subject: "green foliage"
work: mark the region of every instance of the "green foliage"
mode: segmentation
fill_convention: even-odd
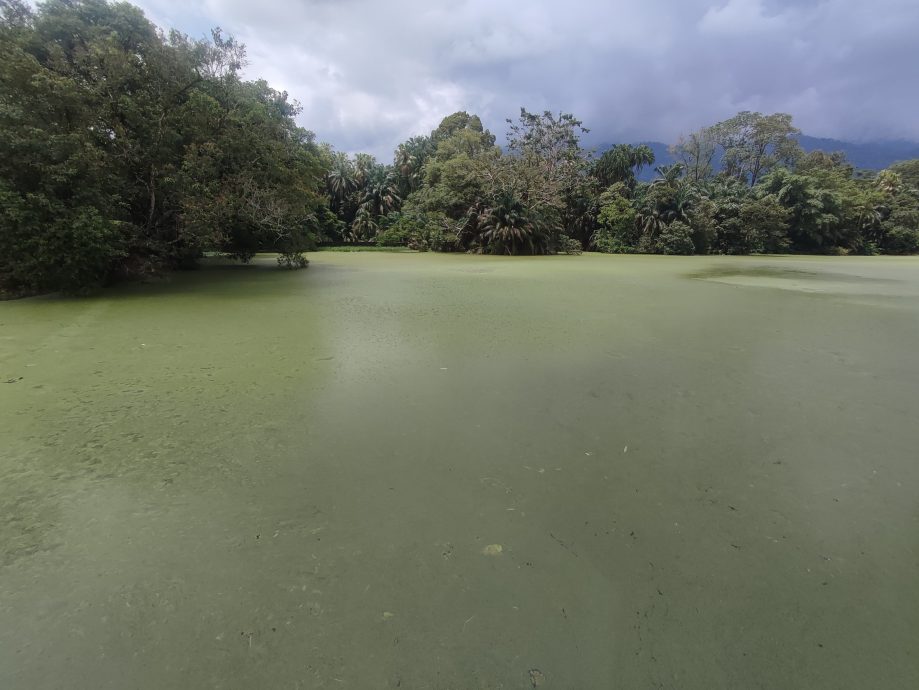
[[[449,251],[451,243],[451,222],[442,213],[417,211],[412,209],[407,209],[400,212],[390,213],[383,221],[383,228],[377,236],[377,244],[382,247],[392,247],[403,246],[420,251]]]
[[[792,117],[784,112],[767,115],[744,111],[731,118],[713,126],[711,136],[723,151],[722,169],[726,176],[746,181],[753,187],[762,176],[779,165],[791,165],[801,154],[800,146],[794,136],[801,132],[792,125]]]
[[[180,203],[182,223],[179,233],[180,243],[194,251],[216,250],[246,261],[258,251],[273,250],[285,256],[284,266],[299,266],[298,254],[314,246],[315,232],[326,212],[317,192],[322,180],[320,159],[311,134],[296,127],[291,120],[298,109],[287,101],[287,95],[273,90],[264,81],[240,83],[233,79],[213,90],[209,103],[212,112],[224,124],[204,141],[186,146],[182,165],[176,175],[182,193]]]
[[[277,262],[280,267],[290,269],[300,269],[308,266],[309,262],[303,255],[302,253],[288,252],[287,253],[279,254],[277,258]]]
[[[238,76],[245,57],[243,46],[215,31],[209,41],[194,41],[176,32],[164,35],[136,7],[97,0],[48,0],[33,14],[24,4],[4,1],[0,34],[0,289],[13,295],[46,290],[85,291],[118,276],[139,275],[188,264],[205,251],[217,251],[245,260],[258,251],[278,251],[285,266],[303,265],[300,252],[311,247],[317,230],[329,221],[321,188],[324,163],[311,134],[295,126],[298,107],[263,82],[244,82]]]
[[[718,132],[714,127],[709,127],[693,133],[686,137],[680,137],[676,144],[669,147],[669,152],[680,161],[688,177],[692,182],[697,183],[710,178],[714,173],[713,163],[718,146]]]
[[[692,232],[692,241],[696,252],[706,254],[711,252],[718,232],[717,216],[719,211],[718,206],[713,200],[704,195],[703,191],[697,188],[693,192],[693,203],[686,213],[687,223],[690,227]]]
[[[408,237],[408,247],[418,251],[450,251],[455,247],[456,237],[452,229],[452,223],[442,214],[433,213],[427,215],[423,222],[419,223],[416,228]]]
[[[406,217],[401,214],[397,214],[395,218],[391,217],[387,217],[387,226],[379,232],[376,238],[377,245],[381,247],[392,247],[407,246],[413,229],[413,225]]]
[[[638,216],[626,194],[627,189],[624,183],[620,182],[611,186],[600,196],[599,203],[600,207],[598,223],[598,227],[592,239],[592,245],[598,251],[609,253],[628,253],[634,251],[637,246],[640,236],[637,221]]]
[[[877,243],[882,252],[893,254],[906,254],[919,252],[917,241],[919,237],[919,192],[908,190],[905,186],[894,193],[885,194],[884,203],[880,210],[882,219],[878,226]]]
[[[464,112],[448,116],[430,136],[408,141],[396,153],[406,167],[399,174],[405,179],[413,169],[411,150],[423,161],[423,179],[404,198],[403,211],[442,214],[450,226],[448,248],[477,252],[550,253],[567,250],[571,240],[602,252],[714,253],[737,254],[772,252],[910,252],[912,229],[919,228],[919,193],[911,186],[916,168],[910,161],[870,178],[857,173],[841,153],[801,152],[795,137],[798,132],[788,115],[746,112],[683,138],[671,149],[681,162],[656,168],[657,176],[651,183],[637,183],[636,172],[653,161],[653,153],[644,146],[616,145],[592,164],[579,145],[582,123],[571,114],[532,113],[522,108],[519,119],[509,122],[507,154],[500,151],[477,117]],[[384,242],[407,242],[408,234],[389,234]]]
[[[421,188],[424,182],[424,166],[436,147],[432,137],[420,136],[411,138],[399,146],[395,154],[393,167],[397,182],[398,196],[403,199],[413,192]]]
[[[779,201],[775,195],[767,194],[760,196],[750,196],[742,200],[736,207],[736,213],[724,218],[718,226],[714,245],[723,254],[775,253],[785,251],[789,248],[787,234],[788,220],[790,213]]]
[[[889,170],[899,176],[906,190],[914,192],[919,189],[919,159],[911,159],[913,160],[901,161],[890,166]]]
[[[884,240],[883,248],[886,253],[893,254],[913,254],[919,252],[919,228],[895,225],[886,229]]]
[[[653,239],[653,248],[656,253],[672,255],[690,255],[696,252],[692,239],[693,232],[689,225],[681,221],[674,221],[664,226],[658,235]]]
[[[541,254],[547,252],[548,239],[545,226],[520,197],[509,190],[500,193],[479,211],[477,219],[478,241],[482,250],[491,253],[516,254]]]
[[[574,238],[562,234],[559,247],[559,251],[563,252],[570,255],[579,255],[583,253],[583,248],[581,242]]]
[[[408,141],[396,151],[396,168],[404,161],[407,175],[412,165],[405,155],[410,148],[424,149],[423,181],[412,188],[401,207],[403,217],[387,225],[381,236],[384,242],[404,242],[419,249],[460,250],[493,253],[548,253],[572,247],[561,231],[568,226],[580,246],[588,240],[596,219],[594,184],[586,175],[586,162],[578,143],[580,124],[572,115],[532,114],[522,109],[519,122],[511,122],[509,145],[512,155],[504,155],[495,145],[495,137],[483,127],[478,117],[461,112],[446,117],[427,139]]]
[[[617,183],[622,183],[629,187],[634,187],[637,175],[643,167],[654,164],[654,154],[650,147],[643,145],[634,146],[626,144],[621,144],[612,147],[604,153],[594,164],[591,171],[601,187],[605,188]]]
[[[247,262],[259,251],[277,252],[282,267],[305,267],[304,253],[319,240],[409,247],[420,250],[521,254],[572,253],[589,246],[603,252],[742,253],[793,251],[906,253],[916,251],[919,222],[919,161],[904,161],[872,177],[857,174],[841,154],[800,153],[790,115],[746,112],[683,138],[671,149],[681,162],[657,168],[658,177],[649,184],[636,182],[637,172],[655,160],[648,146],[616,145],[592,163],[579,142],[586,129],[573,114],[522,111],[509,124],[506,153],[476,115],[461,111],[448,116],[428,135],[412,137],[398,146],[391,165],[364,154],[349,156],[320,145],[294,122],[300,107],[265,82],[241,79],[245,48],[216,29],[207,41],[158,30],[135,6],[98,0],[47,0],[34,11],[18,0],[0,0],[0,294],[17,295],[50,290],[84,292],[113,279],[193,265],[205,252],[217,252]]]
[[[509,126],[507,137],[509,150],[513,153],[546,168],[556,169],[563,165],[580,165],[582,156],[579,141],[580,134],[590,131],[582,126],[582,122],[569,113],[560,113],[557,117],[547,110],[540,114],[532,113],[521,107],[519,120],[506,119]]]
[[[597,180],[591,175],[585,174],[572,177],[571,181],[563,188],[562,207],[559,220],[560,227],[564,229],[564,234],[578,242],[582,250],[590,245],[597,227],[599,210],[599,189]]]
[[[20,195],[4,189],[0,191],[0,277],[0,295],[17,296],[51,290],[62,290],[73,293],[82,293],[99,286],[106,280],[112,265],[124,256],[122,227],[119,222],[102,217],[97,209],[91,206],[68,206],[57,199],[39,194]]]

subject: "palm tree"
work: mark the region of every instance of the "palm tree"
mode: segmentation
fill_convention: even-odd
[[[663,165],[655,167],[655,171],[659,177],[652,181],[651,185],[660,184],[675,185],[683,174],[685,167],[682,163],[675,163],[668,165]]]
[[[349,195],[357,189],[357,183],[355,176],[355,170],[349,159],[343,154],[336,154],[332,164],[327,174],[327,188],[334,207],[341,207]]]
[[[799,247],[812,248],[830,246],[838,239],[839,219],[834,212],[839,204],[838,196],[832,191],[817,187],[817,183],[813,178],[791,173],[784,169],[778,169],[763,179],[763,189],[774,194],[782,205],[791,211],[791,220],[789,228],[792,241]]]
[[[368,172],[362,195],[361,208],[366,207],[371,214],[375,216],[385,215],[391,211],[396,210],[401,202],[397,183],[392,170],[380,165]]]
[[[901,191],[904,187],[902,177],[896,172],[889,170],[882,170],[876,177],[875,186],[882,192],[890,196],[895,195]]]
[[[372,172],[378,165],[375,159],[372,155],[364,153],[359,153],[355,155],[354,167],[355,171],[354,176],[358,188],[363,188],[366,184]]]
[[[663,212],[669,222],[677,221],[688,222],[690,213],[694,205],[698,195],[692,186],[688,184],[679,183],[674,190],[672,195],[667,201]]]
[[[667,223],[660,209],[655,206],[643,209],[638,212],[638,217],[642,232],[642,243],[650,246],[654,240],[666,226]]]
[[[613,147],[605,152],[594,164],[593,173],[603,189],[621,181],[631,188],[635,183],[636,177],[644,166],[653,164],[655,158],[652,149],[646,145],[633,146],[626,144],[621,144]]]
[[[357,242],[371,240],[376,236],[378,230],[378,226],[368,208],[361,206],[358,210],[351,224],[350,233],[350,241]]]
[[[522,201],[510,192],[501,192],[492,204],[483,208],[478,215],[478,230],[481,238],[491,251],[512,254],[521,253],[527,249],[529,254],[545,253],[544,235],[540,232],[539,224],[534,222]]]
[[[411,138],[399,145],[394,158],[394,165],[398,178],[400,193],[403,197],[420,188],[424,179],[423,171],[424,165],[432,152],[433,147],[430,138],[425,136],[419,136]]]

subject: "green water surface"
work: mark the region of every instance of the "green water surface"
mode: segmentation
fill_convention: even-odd
[[[278,271],[267,257],[248,267],[210,267],[155,284],[123,286],[84,300],[49,297],[0,303],[0,688],[356,688],[919,688],[919,258],[501,257],[319,252],[305,272]]]

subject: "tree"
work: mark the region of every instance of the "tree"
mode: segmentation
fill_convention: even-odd
[[[689,255],[694,254],[696,250],[692,240],[692,229],[686,224],[681,221],[673,221],[663,227],[652,248],[655,253],[670,255]]]
[[[96,100],[90,86],[75,79],[63,55],[64,48],[55,42],[43,42],[38,38],[39,24],[46,30],[50,21],[44,13],[35,16],[24,4],[16,2],[3,2],[0,26],[0,153],[0,294],[17,295],[56,289],[79,292],[103,283],[116,264],[123,259],[135,233],[128,223],[129,211],[119,194],[123,185],[109,151],[110,128],[100,126]],[[45,11],[60,10],[55,4]]]
[[[704,195],[703,191],[694,184],[691,188],[692,201],[686,213],[686,222],[691,230],[691,237],[696,253],[706,254],[711,252],[718,231],[717,216],[719,210],[716,203]]]
[[[909,190],[919,191],[919,158],[895,163],[888,168],[891,172],[898,174],[904,186]]]
[[[624,182],[618,182],[607,189],[599,198],[599,211],[598,226],[592,238],[591,245],[599,251],[610,253],[626,253],[636,251],[640,237],[637,214],[627,196],[628,189]]]
[[[413,137],[399,145],[395,153],[393,166],[396,172],[399,195],[404,198],[421,187],[424,182],[424,166],[434,151],[435,146],[431,137],[425,136]]]
[[[573,184],[567,185],[563,192],[563,205],[560,221],[565,233],[578,244],[581,250],[590,247],[596,229],[599,210],[598,182],[593,176],[585,175],[573,179]]]
[[[365,180],[361,208],[367,208],[373,217],[379,217],[397,209],[401,202],[396,177],[391,169],[381,166],[375,166],[368,171]]]
[[[609,149],[593,164],[592,173],[602,188],[606,188],[617,183],[623,183],[633,188],[637,177],[643,167],[653,165],[655,158],[652,149],[646,145],[636,145],[620,144]]]
[[[792,173],[780,167],[763,179],[762,188],[763,192],[774,195],[777,200],[789,213],[789,237],[793,248],[801,250],[827,250],[839,245],[839,241],[844,235],[841,222],[842,202],[840,196],[831,190],[820,188],[813,178]]]
[[[348,207],[352,195],[358,188],[355,168],[348,156],[339,152],[331,152],[331,159],[328,164],[327,181],[327,188],[333,210],[343,217],[350,221],[349,215],[353,215],[353,211]]]
[[[490,136],[487,130],[485,130],[480,118],[476,115],[471,115],[464,111],[458,111],[444,118],[435,130],[432,131],[430,138],[434,147],[438,148],[443,141],[452,137],[459,132],[464,131],[482,135]]]
[[[658,176],[652,181],[651,185],[662,184],[673,187],[677,185],[678,182],[685,170],[683,164],[679,163],[658,166],[654,169]]]
[[[404,208],[411,212],[439,213],[452,220],[457,221],[468,219],[470,211],[482,197],[483,178],[481,172],[483,161],[500,155],[500,150],[495,147],[495,137],[489,131],[482,128],[479,117],[463,112],[459,112],[445,118],[429,137],[433,147],[423,167],[423,183],[406,198]]]
[[[902,176],[904,172],[908,181],[913,170],[909,165],[898,164],[879,174],[874,186],[874,197],[880,196],[880,202],[875,206],[876,216],[881,220],[876,226],[875,240],[879,248],[886,253],[899,254],[916,253],[919,249],[919,190],[909,186]]]
[[[216,250],[245,260],[259,250],[280,252],[285,265],[298,265],[327,214],[323,195],[323,156],[311,134],[294,124],[298,106],[263,82],[245,82],[238,76],[246,54],[238,42],[216,30],[208,41],[195,41],[177,32],[162,33],[134,6],[100,0],[48,0],[33,14],[23,3],[5,0],[0,7],[0,198],[0,290],[13,294],[56,289],[83,291],[118,276],[144,274],[193,262],[203,251]]]
[[[561,113],[557,116],[548,111],[538,114],[529,112],[521,107],[519,120],[506,119],[509,126],[507,135],[508,149],[511,153],[540,167],[547,176],[573,168],[580,169],[583,164],[583,154],[579,142],[580,134],[590,132],[572,114]]]
[[[780,164],[791,165],[800,154],[800,146],[794,137],[801,132],[792,125],[792,115],[781,113],[767,115],[745,111],[713,126],[711,136],[723,150],[722,168],[726,175],[747,181],[753,187],[761,177]]]
[[[547,251],[544,229],[524,202],[510,190],[503,190],[479,211],[478,230],[482,244],[492,253],[517,254],[541,254]]]
[[[736,209],[736,213],[724,218],[717,228],[715,242],[716,250],[726,254],[742,254],[785,251],[789,245],[787,234],[790,211],[783,206],[775,195],[770,194],[751,195],[744,199]]]
[[[845,152],[836,152],[828,153],[821,150],[814,150],[801,155],[795,162],[795,170],[798,174],[814,176],[825,180],[828,177],[834,177],[838,179],[852,179],[856,168],[848,161]]]
[[[580,145],[580,135],[589,131],[572,114],[562,113],[555,115],[548,111],[538,114],[528,112],[525,108],[521,108],[519,119],[515,121],[508,119],[509,128],[507,134],[509,159],[505,167],[510,166],[517,196],[525,203],[530,213],[540,218],[540,225],[545,227],[548,238],[544,251],[556,251],[563,241],[566,201],[578,198],[590,189],[583,183],[589,169],[586,156]]]
[[[669,147],[669,152],[682,164],[686,175],[692,182],[696,183],[709,178],[714,174],[714,161],[718,146],[718,140],[717,131],[713,128],[704,128],[696,132],[692,133],[687,137],[680,137],[676,144]]]
[[[292,120],[299,107],[287,101],[287,94],[273,90],[264,81],[240,82],[229,76],[230,83],[213,91],[213,105],[223,125],[205,141],[188,146],[178,178],[183,193],[180,205],[182,221],[179,238],[185,247],[198,252],[212,248],[247,262],[258,251],[279,251],[286,266],[298,266],[298,254],[312,247],[324,201],[320,194],[323,183],[321,156],[311,133],[296,126]]]

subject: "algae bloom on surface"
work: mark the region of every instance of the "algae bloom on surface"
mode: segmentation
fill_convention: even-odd
[[[276,271],[266,259],[251,267],[209,268],[159,284],[122,286],[86,300],[41,298],[0,305],[0,688],[215,688],[223,687],[919,688],[917,552],[919,260],[913,258],[489,257],[371,253],[320,253],[305,272]]]

